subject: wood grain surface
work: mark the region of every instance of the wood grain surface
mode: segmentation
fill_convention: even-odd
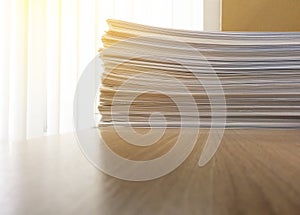
[[[208,130],[201,131],[196,145],[190,156],[174,171],[159,179],[143,182],[133,182],[121,180],[107,175],[96,169],[86,158],[81,151],[74,134],[55,136],[23,142],[0,144],[0,214],[110,214],[114,215],[125,214],[131,215],[150,214],[239,214],[300,214],[300,130],[254,130],[226,130],[219,149],[211,161],[205,166],[200,168],[197,163],[205,141],[208,135]],[[152,146],[140,148],[128,144],[122,140],[111,127],[100,128],[101,135],[111,149],[121,156],[134,160],[143,160],[152,159],[161,155],[171,149],[178,134],[178,129],[168,129],[165,136]],[[137,130],[142,133],[147,131],[143,129]]]

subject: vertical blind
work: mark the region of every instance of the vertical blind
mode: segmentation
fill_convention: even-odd
[[[0,128],[0,139],[17,140],[34,138],[46,135],[50,135],[73,131],[73,97],[77,82],[86,65],[94,58],[101,43],[101,36],[106,29],[106,18],[121,19],[146,24],[167,27],[199,30],[203,30],[203,0],[95,0],[0,0]]]

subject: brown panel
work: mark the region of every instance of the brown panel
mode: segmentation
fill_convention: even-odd
[[[222,31],[300,31],[300,0],[222,0]]]

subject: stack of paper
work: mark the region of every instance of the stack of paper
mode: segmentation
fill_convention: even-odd
[[[102,116],[101,124],[119,124],[141,126],[199,126],[208,127],[212,126],[219,127],[300,127],[300,32],[254,33],[234,32],[203,32],[160,28],[114,20],[108,20],[109,31],[102,37],[104,48],[99,51],[105,71],[102,77],[102,82],[99,109]]]

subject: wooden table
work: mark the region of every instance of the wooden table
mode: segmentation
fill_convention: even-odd
[[[219,149],[213,158],[206,166],[199,168],[197,164],[208,130],[201,131],[197,144],[190,156],[176,170],[161,178],[144,182],[133,182],[121,180],[107,175],[96,169],[83,155],[73,134],[55,136],[15,143],[0,143],[0,214],[20,214],[24,215],[45,214],[100,214],[106,215],[177,214],[181,215],[198,214],[300,214],[300,130],[226,130]],[[122,156],[132,159],[148,159],[173,146],[161,142],[148,149],[131,149],[127,146],[119,143],[114,130],[110,128],[103,128],[101,132],[105,139],[112,139],[109,147]],[[179,132],[175,129],[168,129],[168,137],[175,137]]]

